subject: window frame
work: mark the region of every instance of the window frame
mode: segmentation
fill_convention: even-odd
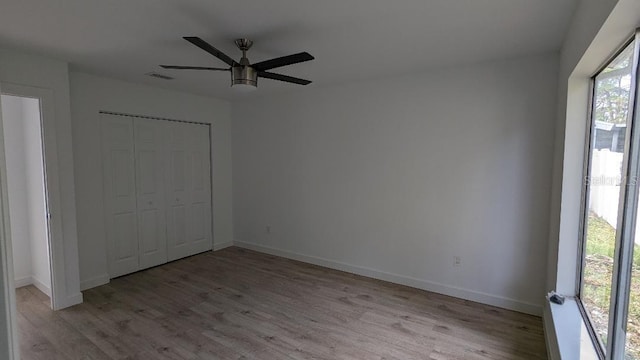
[[[594,129],[594,123],[593,114],[595,94],[595,77],[614,59],[624,50],[625,46],[620,47],[615,53],[606,60],[605,64],[599,67],[595,74],[590,77],[589,86],[589,93],[587,119],[587,129],[585,132],[585,138],[581,203],[581,216],[579,224],[579,241],[577,275],[576,287],[575,291],[578,308],[582,317],[599,358],[605,359],[604,345],[596,332],[590,316],[581,300],[583,288],[586,249],[588,209],[587,208],[590,199],[589,190],[589,179],[592,162],[592,156],[593,144],[592,137]],[[625,44],[630,43],[627,40]]]
[[[585,322],[589,334],[600,359],[606,359],[625,358],[626,330],[632,273],[633,253],[634,238],[636,223],[640,214],[639,204],[640,189],[636,183],[640,177],[640,122],[640,102],[638,87],[640,83],[640,27],[610,55],[590,78],[587,120],[587,128],[585,135],[582,190],[581,199],[581,217],[579,223],[578,261],[575,292],[579,310]],[[629,47],[633,43],[633,61],[631,65],[631,78],[629,98],[630,115],[627,120],[628,134],[625,138],[621,187],[618,209],[619,215],[615,240],[614,261],[608,319],[607,344],[603,344],[594,327],[589,314],[581,300],[585,263],[588,210],[590,179],[594,141],[592,137],[594,129],[596,78],[618,56]]]

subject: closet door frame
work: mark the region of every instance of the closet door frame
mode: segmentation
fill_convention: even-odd
[[[107,111],[99,111],[99,115],[110,115],[131,118],[133,123],[133,128],[135,128],[135,123],[136,119],[145,119],[154,120],[159,122],[180,123],[202,125],[207,126],[206,130],[208,143],[208,160],[209,170],[207,174],[208,178],[209,197],[208,202],[209,213],[208,220],[208,230],[210,238],[206,249],[197,253],[214,250],[215,239],[214,238],[214,232],[213,185],[213,145],[212,140],[213,124],[172,119]],[[179,259],[172,259],[169,255],[168,222],[169,210],[168,191],[165,191],[167,194],[164,206],[165,210],[165,232],[167,248],[167,262]],[[107,237],[108,263],[109,278],[126,275],[126,274],[113,275],[112,271],[112,250],[113,245]],[[140,254],[138,250],[138,268],[130,273],[137,271],[142,270],[140,263]],[[167,159],[166,155],[168,155],[167,146],[163,149],[165,165],[167,163]],[[168,175],[164,176],[166,190],[168,186],[167,179]],[[135,152],[135,139],[131,138],[133,143]],[[139,227],[137,216],[136,217],[136,227]],[[134,178],[136,189],[137,192],[137,180]],[[192,253],[185,256],[195,255],[196,253]],[[136,177],[135,170],[134,171],[134,177]],[[169,172],[165,170],[165,175]],[[106,192],[103,192],[104,196],[106,196]],[[134,169],[137,164],[134,163]],[[138,211],[136,203],[136,212]]]

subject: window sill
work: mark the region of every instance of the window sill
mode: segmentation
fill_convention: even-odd
[[[546,326],[546,330],[547,343],[551,359],[558,359],[567,360],[578,359],[599,360],[598,356],[579,310],[575,299],[567,298],[562,306],[547,301],[548,306],[545,309],[545,322],[550,321]]]

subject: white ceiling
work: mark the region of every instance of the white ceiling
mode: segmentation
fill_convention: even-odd
[[[0,0],[0,45],[48,55],[70,62],[72,69],[142,83],[233,100],[238,94],[229,88],[230,74],[222,72],[181,71],[160,69],[157,64],[224,66],[222,62],[182,39],[181,36],[199,36],[237,60],[240,54],[233,43],[234,38],[247,37],[255,41],[248,57],[253,62],[307,50],[317,60],[271,71],[314,80],[312,86],[419,72],[433,68],[552,51],[560,49],[576,0],[301,0],[55,0]],[[278,91],[305,90],[300,86],[261,78],[257,92],[261,94]],[[176,77],[171,81],[153,79],[142,74],[153,71]]]

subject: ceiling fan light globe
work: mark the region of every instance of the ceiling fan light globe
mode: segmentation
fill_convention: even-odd
[[[257,88],[255,85],[238,83],[237,84],[233,84],[232,87],[233,91],[239,93],[248,93],[253,92],[257,90]]]

